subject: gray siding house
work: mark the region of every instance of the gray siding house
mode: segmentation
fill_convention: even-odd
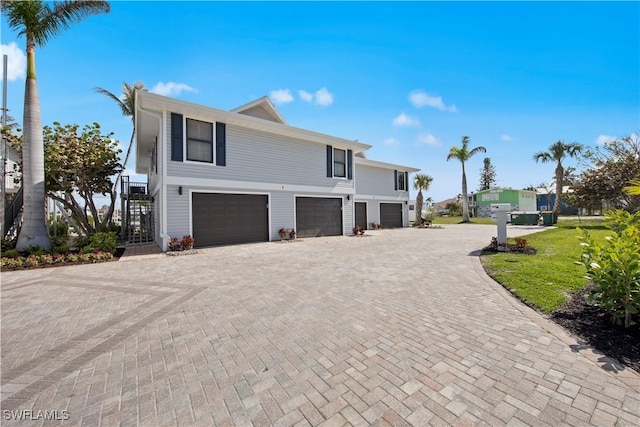
[[[356,157],[372,146],[357,142],[289,126],[268,98],[264,97],[230,111],[220,110],[141,91],[136,95],[136,172],[148,175],[150,202],[152,206],[153,240],[166,252],[170,237],[192,235],[199,246],[278,240],[280,228],[295,229],[298,237],[351,234],[355,221],[355,200],[361,200],[370,204],[367,222],[380,222],[377,203],[384,201],[400,203],[408,199],[408,191],[392,189],[399,181],[393,171],[405,173],[405,190],[408,185],[408,173],[416,169],[385,164]],[[395,222],[388,226],[403,226],[407,224],[407,209],[403,207],[403,223]],[[356,183],[366,189],[364,198],[358,198]],[[361,182],[358,176],[361,167],[365,167]]]

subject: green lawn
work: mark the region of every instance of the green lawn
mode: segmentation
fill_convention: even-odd
[[[526,236],[527,244],[537,249],[537,255],[526,255],[514,253],[483,254],[481,260],[488,274],[513,293],[529,304],[547,313],[561,306],[566,300],[569,294],[587,285],[584,268],[573,263],[580,259],[581,252],[579,234],[575,227],[587,229],[595,239],[602,239],[609,233],[602,220],[564,220],[557,223],[557,227]]]

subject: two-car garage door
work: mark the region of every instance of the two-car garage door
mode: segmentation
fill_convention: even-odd
[[[227,244],[269,241],[268,208],[268,195],[230,194],[206,193],[193,193],[192,205],[193,225],[193,231],[196,247],[200,247]]]

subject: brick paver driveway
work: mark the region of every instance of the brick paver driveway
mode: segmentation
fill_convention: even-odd
[[[54,424],[41,421],[45,417],[69,418],[64,425],[260,425],[555,425],[639,425],[640,376],[600,356],[510,296],[485,275],[474,252],[489,242],[495,226],[460,225],[436,229],[379,230],[362,237],[315,238],[291,243],[268,243],[206,249],[194,256],[141,258],[113,263],[2,273],[2,425],[25,425],[15,417],[40,418],[26,424]],[[510,236],[531,231],[510,229]]]

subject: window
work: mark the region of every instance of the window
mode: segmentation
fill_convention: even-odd
[[[212,163],[213,161],[213,128],[211,123],[190,119],[186,119],[187,133],[186,131],[187,160]]]
[[[346,152],[347,151],[335,148],[333,152],[333,173],[334,177],[341,177],[346,178]]]
[[[405,182],[405,172],[400,172],[400,170],[397,174],[397,189],[400,191],[406,191]]]

